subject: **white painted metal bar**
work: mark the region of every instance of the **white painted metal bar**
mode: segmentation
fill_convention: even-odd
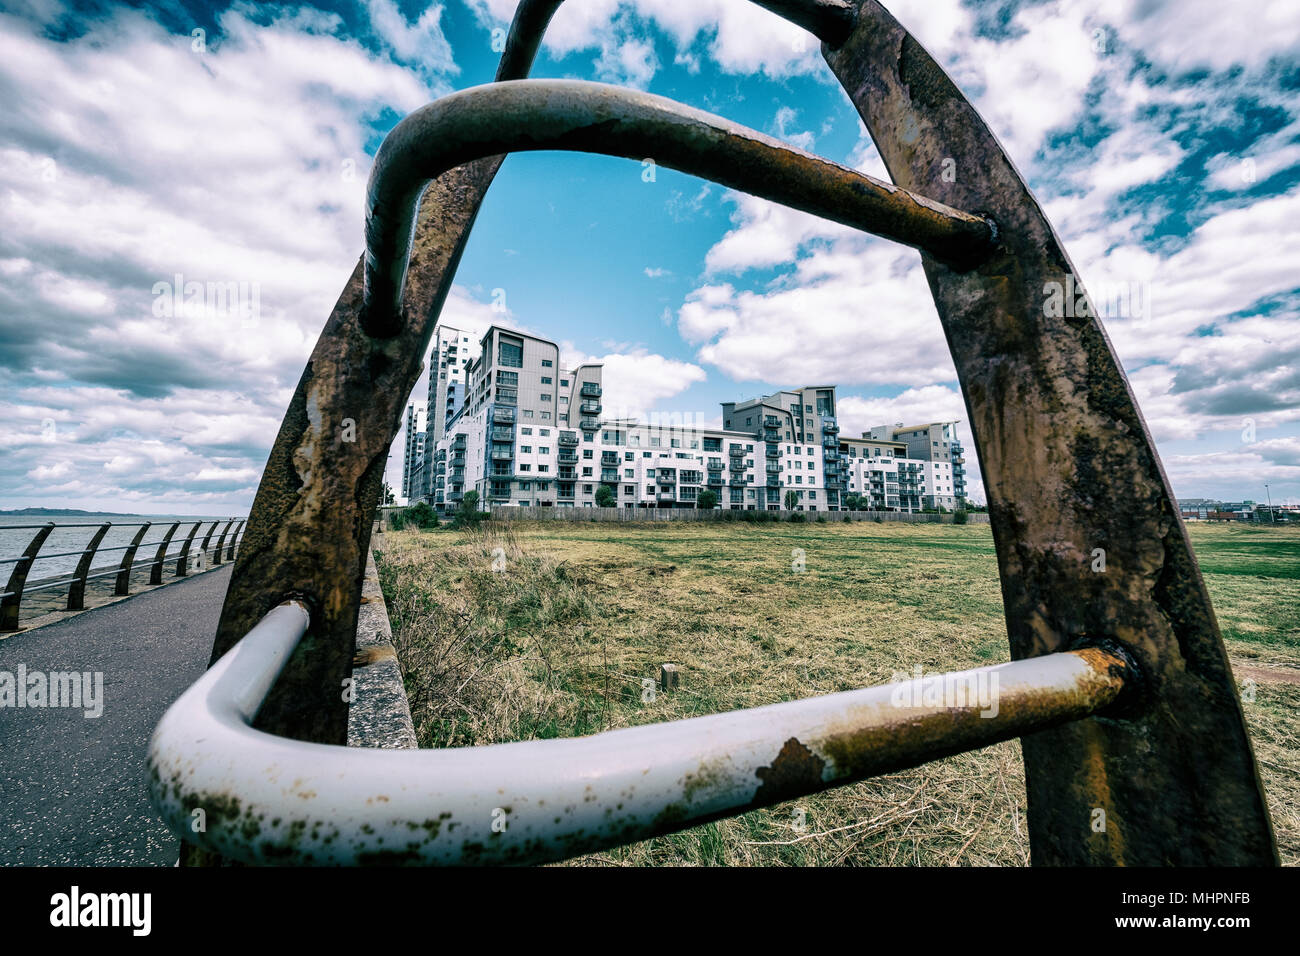
[[[171,707],[160,721],[150,746],[151,800],[173,833],[223,856],[248,863],[336,864],[538,863],[632,841],[793,798],[1084,717],[1116,702],[1131,666],[1109,650],[1095,647],[991,667],[717,715],[611,731],[588,737],[454,749],[410,751],[373,750],[300,742],[250,728],[262,701],[310,623],[304,605],[289,601],[273,610]]]

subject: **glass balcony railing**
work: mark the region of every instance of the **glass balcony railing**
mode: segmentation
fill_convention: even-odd
[[[602,407],[600,403],[596,401],[583,401],[579,407],[580,412],[585,415],[598,415],[602,412]]]
[[[594,431],[598,429],[600,425],[599,419],[594,418],[582,418],[579,423],[579,427],[585,431]]]
[[[580,394],[583,397],[600,397],[602,394],[602,386],[596,383],[584,382],[581,387]]]
[[[514,423],[516,419],[516,413],[514,408],[496,406],[493,410],[493,422]]]
[[[579,439],[576,432],[568,431],[560,431],[558,439],[558,444],[563,447],[573,447],[578,445]]]

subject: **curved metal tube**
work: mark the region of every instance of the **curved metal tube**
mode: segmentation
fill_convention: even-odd
[[[564,0],[521,0],[515,11],[496,76],[497,81],[519,79],[527,76],[551,19]],[[852,32],[856,16],[856,6],[848,0],[752,0],[758,5],[807,30],[831,48],[838,47]]]
[[[389,133],[377,154],[368,185],[364,293],[361,322],[368,335],[390,338],[402,329],[401,301],[419,199],[429,181],[450,169],[483,157],[509,152],[563,149],[634,158],[648,157],[657,163],[922,249],[957,268],[969,268],[990,255],[996,246],[996,230],[991,222],[857,172],[740,125],[658,96],[587,81],[519,80],[491,84],[453,93],[410,114]]]
[[[763,707],[617,730],[586,737],[435,750],[382,750],[293,741],[248,726],[310,622],[304,605],[290,600],[273,610],[169,709],[155,731],[149,750],[151,800],[171,831],[224,856],[252,864],[430,864],[542,862],[686,828],[717,817],[784,801],[1088,716],[1114,703],[1141,679],[1123,658],[1100,647]],[[202,809],[204,828],[192,826]]]

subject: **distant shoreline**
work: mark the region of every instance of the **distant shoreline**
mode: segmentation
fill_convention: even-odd
[[[29,507],[15,510],[0,510],[0,516],[75,516],[98,515],[113,517],[144,517],[144,515],[133,513],[121,513],[97,511],[89,511],[78,509]]]

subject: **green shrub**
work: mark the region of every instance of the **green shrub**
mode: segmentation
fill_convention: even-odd
[[[953,524],[964,524],[968,523],[968,512],[964,510],[958,510],[954,512],[953,519]]]
[[[802,512],[794,511],[790,513],[788,520],[792,523],[802,523],[806,520],[804,515]]]
[[[403,525],[410,524],[422,530],[436,528],[439,523],[436,511],[427,503],[422,501],[402,512],[401,517]]]
[[[827,523],[827,518],[823,515],[819,515],[816,519],[816,523]]]

